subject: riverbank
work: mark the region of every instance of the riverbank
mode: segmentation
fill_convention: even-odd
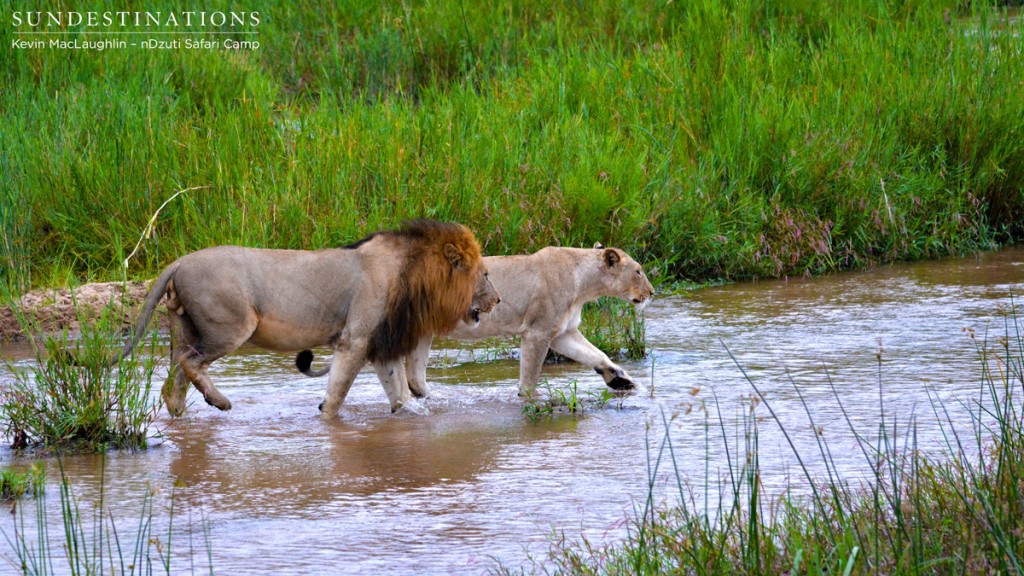
[[[21,341],[26,338],[25,328],[32,334],[49,334],[67,330],[73,332],[79,331],[81,319],[92,320],[98,317],[106,306],[113,305],[111,310],[120,311],[120,324],[125,330],[136,321],[138,311],[148,292],[146,282],[111,282],[88,284],[71,289],[59,288],[33,290],[23,295],[14,303],[0,305],[0,343]]]

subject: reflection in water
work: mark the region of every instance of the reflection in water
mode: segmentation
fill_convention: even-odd
[[[1024,251],[1014,249],[975,258],[889,267],[822,278],[730,285],[655,299],[647,309],[647,335],[653,358],[624,366],[648,386],[637,395],[590,411],[584,418],[560,417],[531,424],[521,413],[516,360],[490,360],[445,341],[433,353],[429,414],[389,414],[384,393],[370,372],[361,373],[336,423],[322,424],[316,412],[326,382],[296,375],[290,355],[247,349],[216,364],[211,375],[235,406],[225,415],[196,400],[185,419],[171,420],[161,414],[155,446],[144,452],[65,458],[62,463],[84,508],[96,505],[105,475],[104,497],[122,532],[132,530],[147,490],[154,488],[156,524],[166,520],[173,500],[177,549],[201,548],[208,530],[214,568],[221,573],[348,573],[384,570],[393,573],[484,572],[497,557],[515,565],[530,551],[541,554],[553,530],[599,542],[621,538],[634,503],[647,496],[648,445],[658,448],[667,418],[677,466],[690,505],[714,510],[719,481],[728,468],[725,441],[735,459],[751,389],[737,363],[764,392],[814,474],[825,474],[809,417],[828,441],[837,465],[851,483],[869,476],[867,467],[836,400],[837,394],[859,433],[873,442],[883,416],[889,435],[904,441],[908,425],[916,422],[918,447],[935,452],[944,448],[932,402],[943,402],[961,430],[970,423],[962,405],[977,397],[979,376],[974,342],[961,331],[972,327],[980,337],[1001,335],[1011,293],[1024,288]],[[774,421],[759,422],[762,476],[768,491],[807,490],[806,482]],[[581,396],[596,395],[604,388],[598,375],[572,364],[545,367],[545,376],[557,387],[577,380]],[[674,468],[666,459],[656,479],[659,499],[679,499]],[[50,460],[51,536],[62,534],[57,510],[56,462]],[[4,514],[0,527],[11,533],[11,515]],[[9,451],[1,451],[3,465],[14,460]],[[205,551],[194,561],[203,571]]]

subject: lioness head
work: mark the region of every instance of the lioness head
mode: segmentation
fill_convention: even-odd
[[[653,295],[654,289],[640,265],[622,250],[615,248],[606,248],[598,242],[594,248],[602,251],[601,255],[605,272],[603,280],[610,291],[616,293],[619,297],[632,303],[638,310],[642,310]]]
[[[481,271],[478,276],[476,285],[472,300],[471,306],[466,316],[463,321],[470,324],[479,324],[480,320],[480,314],[490,312],[501,300],[499,294],[489,279],[489,275],[483,263],[481,261]]]

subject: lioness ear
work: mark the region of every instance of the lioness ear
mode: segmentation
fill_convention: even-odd
[[[457,269],[461,267],[464,259],[464,253],[452,243],[446,243],[443,248],[445,258],[446,258],[453,267]]]
[[[605,247],[600,242],[596,242],[598,243],[595,243],[593,248],[596,249],[602,249]]]
[[[603,257],[605,264],[609,267],[613,267],[619,263],[620,257],[616,250],[610,248],[605,250]]]

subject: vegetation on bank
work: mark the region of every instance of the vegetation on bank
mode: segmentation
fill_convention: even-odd
[[[178,190],[195,187],[166,206],[127,272],[130,278],[148,278],[180,254],[221,243],[312,249],[340,245],[413,216],[463,221],[477,232],[488,254],[517,253],[552,244],[586,246],[598,241],[626,248],[662,280],[776,276],[819,272],[968,251],[1014,240],[1022,234],[1024,112],[1021,20],[980,1],[866,0],[838,3],[821,0],[700,0],[689,2],[638,0],[381,3],[251,0],[244,9],[261,13],[258,35],[229,38],[259,41],[259,49],[80,50],[14,49],[14,29],[6,15],[0,29],[0,274],[16,293],[34,286],[122,278],[120,254],[128,253],[158,207]],[[165,12],[180,4],[155,0],[144,9]],[[0,14],[25,9],[11,0],[0,0]],[[91,10],[124,9],[113,1],[92,3]],[[215,0],[207,11],[239,8]],[[56,37],[85,40],[77,29]],[[61,9],[55,1],[33,9]]]

